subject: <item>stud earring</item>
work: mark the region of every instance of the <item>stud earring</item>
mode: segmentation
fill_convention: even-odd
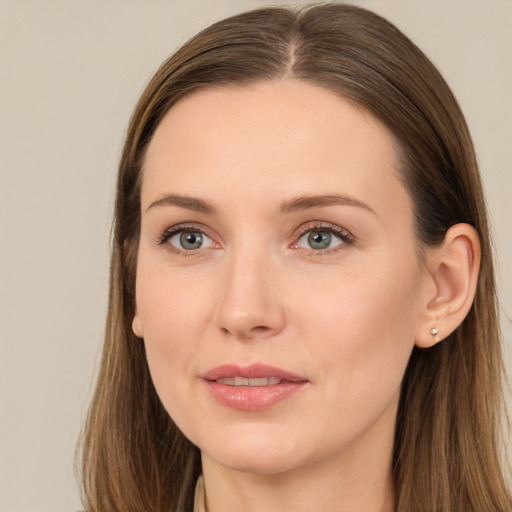
[[[430,332],[435,342],[439,341],[438,335],[439,333],[438,329],[435,327],[433,327],[430,331]]]

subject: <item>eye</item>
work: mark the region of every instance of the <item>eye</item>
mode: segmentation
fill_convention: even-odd
[[[335,247],[339,245],[344,242],[338,237],[330,232],[325,230],[315,229],[308,232],[301,236],[297,244],[298,248],[299,247],[307,248],[315,250],[321,250],[330,249]]]
[[[307,234],[303,236],[299,242],[299,246],[301,242],[305,237],[307,243],[309,247],[316,250],[320,250],[330,248],[333,241],[333,237],[330,232],[322,231],[312,231]]]
[[[182,229],[169,233],[168,233],[162,241],[162,244],[166,242],[178,251],[194,251],[200,249],[208,248],[212,246],[213,242],[211,238],[201,231],[196,229]]]
[[[338,226],[329,224],[311,227],[303,232],[296,244],[293,246],[296,248],[300,248],[311,249],[315,251],[327,251],[331,249],[334,249],[342,245],[349,245],[353,243],[353,237],[349,232]]]

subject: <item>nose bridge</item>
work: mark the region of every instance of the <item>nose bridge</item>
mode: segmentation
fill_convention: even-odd
[[[226,257],[223,284],[216,313],[216,323],[219,328],[239,339],[251,339],[259,336],[266,337],[281,331],[284,326],[284,311],[279,296],[279,290],[277,286],[279,280],[277,264],[271,258],[268,250],[261,246],[257,247],[253,244],[247,244],[233,251]]]

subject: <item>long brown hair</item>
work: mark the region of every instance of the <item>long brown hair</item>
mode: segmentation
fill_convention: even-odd
[[[283,8],[262,9],[232,17],[203,30],[165,62],[147,86],[131,118],[119,169],[111,267],[109,308],[100,373],[82,439],[82,468],[84,503],[87,512],[162,512],[191,510],[194,485],[200,470],[199,452],[177,428],[159,401],[149,374],[143,343],[131,331],[140,218],[140,181],[145,150],[163,116],[182,97],[199,88],[236,84],[241,86],[287,77],[305,80],[327,88],[361,105],[387,125],[397,139],[401,161],[400,175],[412,199],[419,248],[439,244],[450,226],[463,221],[475,227],[481,239],[482,261],[475,301],[466,319],[450,337],[427,351],[414,348],[403,382],[397,422],[393,467],[398,512],[482,512],[511,511],[512,503],[500,465],[500,427],[503,375],[492,255],[485,203],[472,142],[462,113],[446,82],[425,55],[393,25],[367,10],[347,5],[325,4],[296,11]]]

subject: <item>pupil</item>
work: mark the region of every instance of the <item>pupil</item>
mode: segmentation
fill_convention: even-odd
[[[330,246],[331,240],[331,234],[328,232],[318,231],[314,231],[309,234],[308,241],[311,247],[315,249],[324,249]]]
[[[180,237],[180,243],[184,249],[195,249],[199,248],[202,244],[202,235],[198,232],[183,232]]]

